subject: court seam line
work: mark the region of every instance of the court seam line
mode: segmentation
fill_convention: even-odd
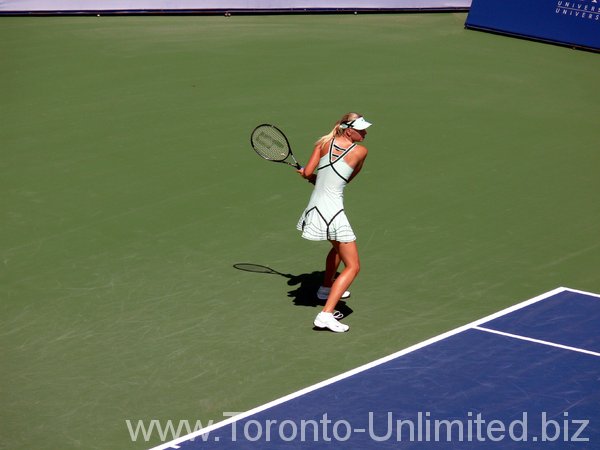
[[[500,335],[516,339],[525,341],[544,345],[577,352],[587,354],[598,357],[600,357],[600,353],[580,348],[574,347],[552,342],[515,334],[505,332],[493,329],[483,327],[479,326],[475,326],[473,329],[488,333]]]
[[[221,183],[212,183],[211,185],[185,192],[169,196],[160,200],[148,202],[142,205],[138,205],[110,216],[95,220],[85,224],[76,226],[70,229],[49,235],[34,239],[33,241],[2,250],[2,255],[36,245],[42,245],[46,242],[58,238],[62,238],[69,234],[74,233],[88,229],[97,224],[109,222],[140,211],[163,204],[167,204],[180,198],[200,192],[205,192],[207,187]]]
[[[155,447],[148,450],[156,450],[179,449],[179,443],[190,441],[204,434],[210,433],[216,430],[291,400],[380,365],[453,336],[474,328],[484,323],[503,316],[566,291],[595,296],[600,299],[600,295],[572,289],[565,287],[559,287],[552,290],[511,306],[469,323],[438,335],[394,353],[345,372],[264,404],[232,417]]]

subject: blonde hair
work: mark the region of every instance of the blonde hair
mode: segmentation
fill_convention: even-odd
[[[316,141],[315,146],[323,147],[330,143],[330,141],[342,135],[345,129],[341,127],[342,123],[351,121],[357,119],[363,115],[353,112],[349,112],[343,116],[340,120],[336,122],[332,130],[327,134],[323,136]]]

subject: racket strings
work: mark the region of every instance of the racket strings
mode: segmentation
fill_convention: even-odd
[[[289,156],[290,152],[289,145],[284,135],[275,128],[270,126],[261,126],[254,131],[251,138],[254,149],[265,159],[276,161],[283,161]]]

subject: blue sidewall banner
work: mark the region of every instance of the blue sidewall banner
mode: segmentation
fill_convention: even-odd
[[[600,50],[600,0],[473,0],[465,26],[469,28],[479,29],[514,35],[568,45]]]

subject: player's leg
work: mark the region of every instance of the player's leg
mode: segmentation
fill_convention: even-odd
[[[344,243],[331,241],[339,256],[344,264],[345,268],[335,280],[331,288],[324,308],[317,316],[314,321],[315,326],[322,328],[327,328],[335,332],[343,332],[348,331],[349,327],[335,319],[333,315],[334,309],[341,297],[360,271],[360,264],[356,242]]]
[[[324,287],[330,288],[333,284],[336,275],[341,262],[342,261],[337,249],[333,245],[327,256],[326,261],[326,267],[324,279],[323,284]]]
[[[317,297],[321,300],[326,300],[330,293],[330,289],[334,282],[340,265],[342,261],[337,248],[332,241],[332,247],[328,254],[326,259],[324,280],[322,285],[317,292]],[[341,299],[347,299],[351,295],[349,291],[345,291],[342,295]]]
[[[332,284],[327,301],[322,311],[332,313],[336,305],[344,293],[359,273],[360,269],[360,261],[356,241],[345,243],[335,241],[331,241],[336,253],[344,264],[344,269]]]

